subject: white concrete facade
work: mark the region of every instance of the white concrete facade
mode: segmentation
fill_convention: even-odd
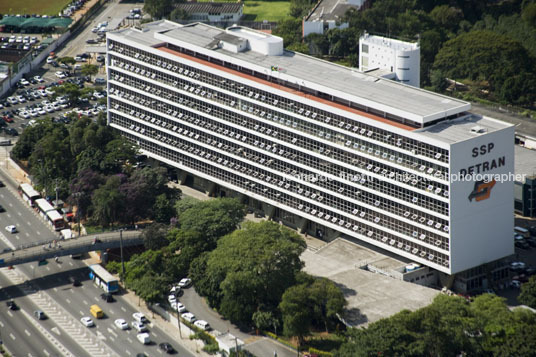
[[[319,0],[309,14],[302,19],[302,36],[305,37],[312,33],[323,34],[327,31],[334,28],[343,29],[348,28],[349,24],[341,21],[344,15],[348,9],[353,8],[359,9],[365,1],[363,0]]]
[[[260,40],[277,47],[278,39],[235,30],[227,31],[200,24],[183,27],[160,21],[141,31],[130,29],[108,34],[108,123],[138,145],[146,155],[320,225],[346,234],[448,274],[459,272],[476,265],[510,255],[513,251],[512,228],[513,182],[496,183],[488,199],[468,202],[468,197],[474,189],[475,182],[450,182],[448,174],[477,165],[480,158],[470,159],[473,148],[491,142],[495,143],[490,155],[502,157],[500,167],[487,166],[487,173],[504,173],[513,168],[513,126],[465,112],[468,104],[410,87],[401,86],[377,103],[370,97],[365,111],[345,104],[363,99],[349,89],[345,100],[339,99],[332,83],[308,85],[319,69],[346,72],[343,67],[286,51],[279,55],[270,55],[269,46],[250,46],[242,52],[226,51],[225,43]],[[382,110],[383,116],[374,114],[377,107],[388,108],[391,102],[397,119],[405,112],[394,108],[405,96],[422,99],[424,105],[418,112],[423,119],[412,127],[389,119],[390,113]],[[269,64],[285,63],[283,73],[271,73]],[[309,64],[310,77],[290,78]],[[377,79],[364,76],[362,85],[378,85]],[[483,129],[480,134],[471,130],[476,125]],[[487,244],[492,237],[495,245]]]
[[[375,69],[381,69],[389,71],[395,74],[395,80],[415,87],[420,87],[420,48],[418,43],[411,43],[379,36],[375,36],[365,33],[360,39],[360,44],[359,67],[361,71],[366,72]]]

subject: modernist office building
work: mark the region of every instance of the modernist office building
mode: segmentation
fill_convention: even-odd
[[[513,172],[513,126],[471,114],[468,103],[358,72],[338,65],[284,50],[281,38],[239,27],[224,30],[201,24],[182,26],[161,20],[142,29],[130,28],[107,34],[109,124],[141,147],[148,156],[303,219],[315,227],[338,231],[450,275],[513,254],[513,183],[499,181],[450,181],[448,175],[477,173],[496,174]]]

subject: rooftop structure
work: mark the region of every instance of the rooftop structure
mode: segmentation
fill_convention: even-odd
[[[482,181],[471,174],[501,174],[513,171],[513,126],[492,119],[471,114],[469,103],[356,71],[308,56],[284,50],[281,38],[241,27],[232,27],[225,30],[198,23],[184,26],[161,20],[142,29],[125,29],[107,34],[109,123],[138,145],[147,155],[212,184],[208,190],[219,196],[238,194],[266,206],[272,216],[288,218],[295,227],[326,239],[332,232],[339,232],[451,275],[509,255],[513,252],[512,182]],[[454,174],[463,176],[464,180],[452,180]]]
[[[402,41],[395,39],[380,36],[376,36],[366,33],[360,37],[360,48],[359,67],[361,71],[366,72],[380,69],[392,72],[395,76],[394,80],[416,87],[420,87],[420,48],[418,43]]]
[[[342,29],[348,27],[348,23],[342,21],[345,14],[349,9],[354,8],[359,9],[364,4],[365,0],[319,0],[318,2],[308,15],[303,19],[302,28],[304,37],[311,33],[317,33],[322,34],[329,29],[336,28]]]

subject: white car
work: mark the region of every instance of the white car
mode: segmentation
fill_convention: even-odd
[[[33,79],[38,82],[40,83],[44,82],[44,80],[41,76],[37,75],[38,76],[34,76]]]
[[[133,313],[132,317],[133,317],[135,321],[142,323],[146,323],[147,321],[147,320],[144,314],[140,312],[135,312],[137,313]]]
[[[15,105],[18,104],[18,99],[16,97],[10,96],[12,97],[8,97],[7,100],[11,105]]]
[[[187,278],[182,278],[184,279],[181,279],[178,285],[182,288],[188,288],[192,283],[191,279]]]
[[[18,95],[20,96],[17,96],[17,98],[20,104],[21,103],[25,103],[26,101],[26,100],[22,95]]]
[[[17,233],[17,229],[15,225],[9,225],[5,227],[6,231],[10,232],[11,233]]]
[[[45,91],[48,95],[53,95],[55,92],[50,88],[46,88]]]
[[[203,330],[203,331],[207,331],[211,328],[208,322],[204,320],[198,320],[194,322],[194,325],[199,328]]]
[[[182,303],[178,302],[172,302],[171,305],[172,309],[177,310],[180,314],[187,312],[187,310],[186,308]]]
[[[95,326],[94,325],[94,323],[90,317],[82,317],[81,320],[82,324],[84,324],[84,326],[89,327]]]
[[[22,85],[26,86],[30,84],[30,82],[29,82],[25,79],[24,78],[19,81],[21,85]]]
[[[54,62],[54,58],[49,56],[48,58],[47,56],[46,63],[49,64],[53,62]]]
[[[63,72],[56,72],[55,74],[59,79],[63,79],[69,77]]]
[[[36,91],[38,92],[40,96],[45,97],[49,96],[48,95],[48,93],[43,89],[38,90]]]
[[[80,57],[81,56],[77,56],[74,58],[76,62],[85,62],[87,61],[86,58]]]
[[[196,320],[196,318],[194,314],[190,312],[189,312],[182,314],[182,318],[187,321],[191,323],[195,322]]]
[[[147,344],[151,343],[150,338],[150,337],[149,333],[144,332],[144,333],[137,334],[136,337],[142,344]]]
[[[45,115],[47,114],[46,110],[42,109],[44,108],[39,108],[37,111],[39,115]]]
[[[132,321],[131,324],[132,327],[139,332],[147,332],[148,330],[146,326],[144,324],[137,321]]]
[[[22,112],[20,112],[19,115],[21,117],[24,119],[29,119],[31,117],[29,113],[30,112],[24,111]]]
[[[44,110],[48,113],[53,113],[55,110],[53,106],[49,105],[48,104],[45,108],[44,106]]]
[[[124,330],[128,329],[128,325],[126,321],[123,319],[116,319],[114,322],[114,323],[119,329]]]
[[[176,296],[172,294],[168,296],[168,301],[171,305],[172,302],[176,302]]]

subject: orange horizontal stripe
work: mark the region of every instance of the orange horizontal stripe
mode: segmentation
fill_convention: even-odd
[[[258,83],[290,93],[336,108],[375,120],[402,129],[410,131],[416,130],[413,127],[389,120],[376,115],[352,108],[306,93],[280,85],[231,69],[194,57],[168,48],[164,46],[159,46],[157,49],[207,66],[244,78],[254,81]]]

